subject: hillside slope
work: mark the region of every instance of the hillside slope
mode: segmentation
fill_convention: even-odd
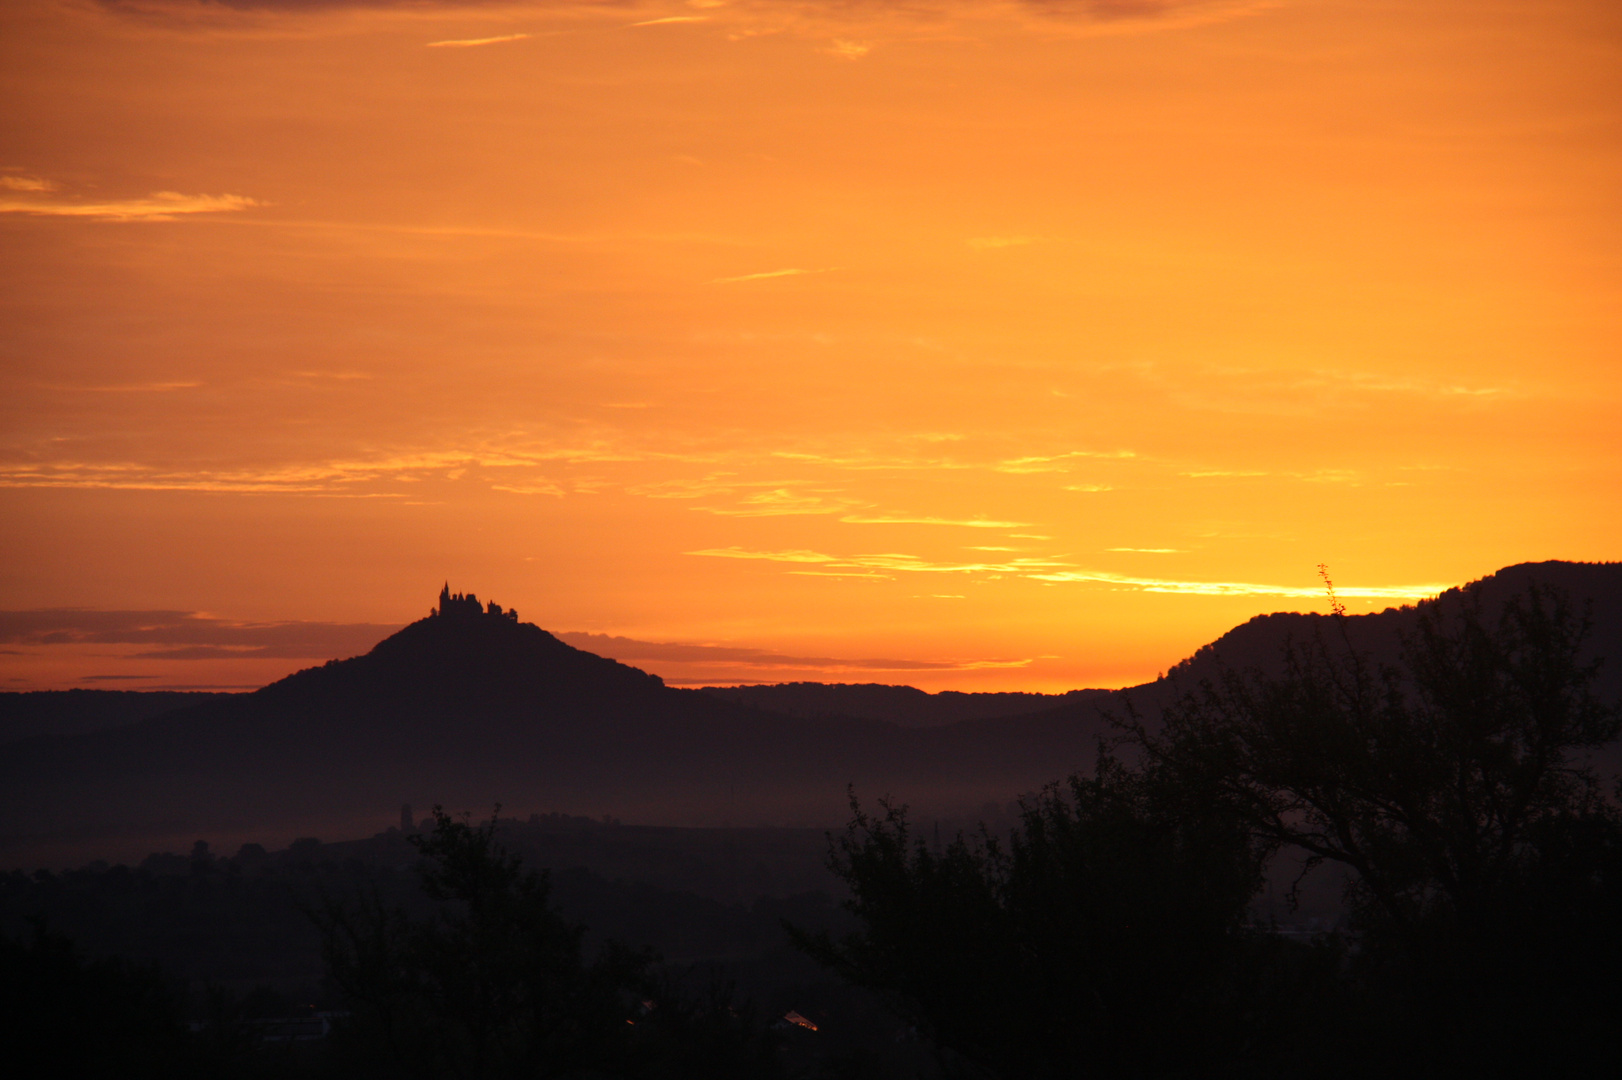
[[[300,672],[254,693],[223,697],[112,730],[14,741],[0,757],[0,867],[135,856],[202,837],[223,844],[248,840],[280,844],[297,835],[365,835],[394,819],[402,802],[485,812],[498,801],[517,814],[559,811],[663,825],[838,825],[846,819],[848,784],[869,802],[886,793],[940,817],[962,817],[1093,765],[1098,740],[1113,733],[1107,714],[1123,715],[1127,701],[1151,716],[1160,702],[1229,666],[1274,665],[1285,641],[1331,630],[1325,615],[1260,615],[1197,652],[1156,683],[1123,691],[1066,694],[1055,707],[1015,716],[991,716],[922,728],[839,715],[789,716],[699,691],[668,688],[655,676],[572,647],[494,606],[446,595],[437,614],[406,627],[364,655]],[[1537,579],[1592,603],[1594,653],[1622,658],[1622,564],[1541,563],[1507,568],[1477,586],[1486,603],[1495,605]],[[1353,644],[1391,658],[1419,616],[1411,606],[1345,620]],[[1622,700],[1621,659],[1603,672],[1601,691]]]

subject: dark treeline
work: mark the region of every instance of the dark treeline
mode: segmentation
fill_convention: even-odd
[[[804,719],[841,716],[884,721],[907,727],[936,727],[960,722],[1021,716],[1108,698],[1109,690],[1075,690],[1062,694],[940,691],[932,694],[910,686],[878,684],[831,684],[812,682],[793,682],[765,685],[702,687],[702,693],[769,711]]]
[[[743,904],[636,880],[612,879],[578,865],[532,876],[506,847],[583,856],[593,863],[678,880],[710,874],[714,893],[772,878],[773,856],[788,866],[800,858],[801,838],[789,830],[697,831],[691,836],[551,814],[472,826],[439,813],[415,835],[393,829],[370,840],[329,844],[308,838],[272,853],[253,843],[226,857],[199,842],[189,854],[154,854],[134,867],[97,864],[70,871],[0,874],[0,981],[7,995],[0,1013],[0,1046],[35,1051],[73,1075],[278,1076],[713,1076],[844,1075],[840,1062],[890,1060],[899,1025],[868,993],[844,986],[791,947],[783,923],[839,929],[854,925],[826,892],[767,896]],[[596,999],[588,1014],[531,1016],[577,1031],[545,1054],[512,1051],[532,1037],[511,1011],[535,996],[530,973],[510,955],[532,930],[541,979],[561,1000]],[[461,983],[499,975],[486,1003],[492,1057],[475,1072],[452,1065],[468,1035],[455,1016]],[[459,894],[445,874],[470,874],[487,895]],[[414,1016],[409,1025],[378,1025],[378,1009]],[[498,916],[493,926],[464,925],[475,906]],[[366,965],[342,958],[368,932]],[[440,992],[402,995],[401,987],[438,981]],[[791,1011],[810,1020],[817,1033],[782,1020]],[[284,1039],[289,1031],[322,1034],[303,1043]]]
[[[130,691],[74,689],[60,691],[0,692],[0,743],[43,735],[71,735],[109,729],[130,724],[176,710],[231,696],[223,693],[194,691]]]
[[[969,1075],[992,1077],[1437,1076],[1613,1075],[1615,1022],[1622,1005],[1622,823],[1615,792],[1584,762],[1617,739],[1622,713],[1592,693],[1599,662],[1583,659],[1587,620],[1562,594],[1535,586],[1494,610],[1469,590],[1425,611],[1393,664],[1374,662],[1331,631],[1289,645],[1274,672],[1228,669],[1185,690],[1160,716],[1123,716],[1123,736],[1096,771],[1026,800],[1021,824],[1008,835],[966,835],[943,847],[917,837],[901,807],[856,812],[832,854],[861,925],[851,934],[797,932],[798,943],[831,969],[881,994]],[[1329,863],[1346,873],[1345,919],[1337,931],[1301,941],[1254,920],[1267,863],[1286,849],[1304,855],[1306,872]]]
[[[534,871],[507,845],[522,829],[446,816],[378,838],[367,860],[350,848],[304,840],[273,856],[250,844],[228,860],[209,853],[0,879],[5,1041],[76,1063],[81,1075],[325,1075],[410,1077],[967,1077],[1012,1080],[1082,1077],[1435,1077],[1612,1075],[1612,1034],[1622,997],[1622,821],[1615,779],[1597,767],[1614,759],[1622,713],[1600,686],[1585,611],[1557,590],[1534,584],[1505,600],[1469,587],[1422,608],[1396,650],[1365,651],[1339,607],[1265,666],[1208,665],[1159,690],[1152,709],[1122,711],[1094,769],[1022,799],[1015,819],[947,835],[888,800],[866,810],[852,790],[850,824],[829,840],[828,865],[846,887],[842,910],[826,893],[744,904],[574,871]],[[1281,864],[1346,884],[1338,919],[1311,934],[1267,920]],[[292,1019],[320,1017],[328,1034],[300,1045],[266,1036]],[[695,830],[688,854],[703,861],[726,849],[722,830]],[[534,827],[614,837],[615,825],[535,819]],[[795,852],[797,832],[760,830],[753,843]],[[771,873],[791,881],[786,853]]]

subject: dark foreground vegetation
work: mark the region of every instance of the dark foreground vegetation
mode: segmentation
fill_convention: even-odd
[[[913,837],[903,809],[860,810],[833,852],[862,926],[848,935],[797,933],[801,947],[854,982],[879,992],[969,1075],[1005,1077],[1414,1076],[1614,1076],[1616,1022],[1622,1011],[1622,831],[1616,796],[1583,761],[1618,738],[1622,715],[1590,692],[1598,664],[1580,660],[1587,619],[1559,594],[1536,587],[1491,613],[1470,590],[1424,613],[1396,665],[1374,664],[1333,634],[1290,644],[1279,676],[1232,670],[1189,690],[1158,718],[1126,717],[1118,758],[1104,754],[1094,778],[1075,778],[1025,802],[1022,824],[1006,839],[983,832],[937,850]],[[1285,848],[1305,853],[1307,871],[1331,862],[1347,871],[1346,915],[1338,931],[1302,942],[1255,924],[1250,915],[1268,860]]]
[[[188,998],[165,972],[115,959],[89,960],[39,924],[0,950],[6,1046],[74,1064],[76,1075],[343,1075],[380,1077],[1315,1077],[1614,1076],[1614,1028],[1622,1012],[1622,815],[1613,778],[1593,763],[1616,748],[1622,712],[1594,692],[1599,662],[1584,658],[1588,617],[1560,592],[1536,586],[1498,605],[1469,588],[1423,609],[1396,659],[1381,662],[1355,648],[1338,608],[1326,631],[1289,643],[1279,664],[1220,670],[1149,713],[1121,715],[1095,769],[1026,798],[1013,828],[981,830],[944,841],[910,821],[904,806],[865,810],[852,794],[852,821],[832,842],[829,864],[849,890],[842,918],[823,897],[748,908],[645,892],[648,904],[720,928],[700,953],[749,936],[753,956],[790,943],[801,952],[777,955],[778,981],[739,979],[740,967],[676,964],[641,946],[656,934],[593,935],[560,913],[559,900],[585,889],[584,909],[607,913],[626,902],[617,886],[530,871],[498,842],[497,822],[479,826],[438,813],[412,844],[412,864],[329,875],[288,909],[299,859],[290,851],[280,877],[194,853],[193,873],[170,876],[173,905],[212,889],[225,896],[235,872],[246,936],[256,895],[283,897],[279,919],[297,915],[325,981],[309,993],[324,1039],[284,1038],[290,1003],[267,1001],[270,990],[223,989]],[[1337,870],[1347,882],[1342,915],[1332,929],[1297,934],[1258,918],[1264,883],[1287,858],[1311,875]],[[69,884],[68,876],[12,877],[5,900],[141,889],[139,872],[106,870]],[[852,989],[832,993],[806,956]]]
[[[890,1038],[896,1025],[867,994],[841,986],[792,949],[782,923],[840,926],[850,922],[824,891],[757,899],[747,904],[641,881],[610,879],[583,867],[533,873],[504,844],[574,855],[636,873],[673,880],[704,879],[727,895],[742,881],[767,881],[773,855],[791,871],[803,839],[789,830],[740,830],[743,835],[682,837],[684,851],[659,831],[558,816],[471,824],[437,812],[415,832],[391,830],[368,841],[327,844],[306,838],[277,853],[249,844],[232,857],[216,856],[200,841],[190,855],[153,855],[137,867],[94,865],[67,872],[0,875],[1,1046],[57,1063],[68,1076],[718,1076],[827,1075],[823,1065]],[[818,1037],[783,1017],[797,1009],[817,1018]]]

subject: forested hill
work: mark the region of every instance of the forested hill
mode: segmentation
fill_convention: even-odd
[[[951,709],[980,710],[982,695],[929,695],[907,688],[790,686],[728,695],[670,688],[646,672],[569,646],[537,626],[451,599],[444,612],[412,624],[361,656],[308,669],[251,694],[225,695],[109,730],[13,740],[0,755],[0,867],[131,857],[205,838],[225,846],[249,840],[278,846],[299,835],[368,835],[394,818],[401,803],[478,810],[502,803],[512,812],[608,814],[647,825],[838,825],[847,819],[849,785],[869,803],[887,794],[935,817],[972,815],[1093,765],[1099,738],[1117,734],[1106,714],[1123,715],[1128,699],[1143,713],[1223,667],[1274,666],[1287,638],[1344,632],[1353,644],[1380,657],[1395,657],[1402,635],[1416,628],[1420,609],[1401,607],[1336,623],[1322,615],[1265,615],[1231,631],[1153,684],[1118,692],[1086,691],[1065,695],[992,695],[997,711],[947,723]],[[1536,581],[1555,586],[1592,610],[1591,653],[1612,658],[1598,689],[1622,698],[1622,564],[1545,563],[1507,568],[1471,589],[1489,609]],[[845,701],[865,716],[822,712],[822,704]],[[760,708],[774,695],[796,714]]]
[[[1349,643],[1379,660],[1392,662],[1399,656],[1404,635],[1414,634],[1422,610],[1443,610],[1464,598],[1467,590],[1481,602],[1490,620],[1506,601],[1524,594],[1533,583],[1558,590],[1592,619],[1586,655],[1603,659],[1595,690],[1607,700],[1622,701],[1622,563],[1583,563],[1550,561],[1509,566],[1468,587],[1452,588],[1434,600],[1368,614],[1347,616],[1340,628],[1326,614],[1276,613],[1257,616],[1203,647],[1168,671],[1169,680],[1184,687],[1215,675],[1222,667],[1278,670],[1286,641],[1304,641],[1320,633],[1338,636],[1343,627]]]
[[[909,728],[935,727],[964,721],[1020,716],[1107,697],[1110,691],[1081,689],[1062,694],[942,691],[934,694],[906,685],[798,683],[701,688],[706,694],[774,712],[806,719],[836,716],[885,721]]]
[[[0,692],[0,743],[41,735],[73,735],[122,726],[179,709],[235,695],[200,691],[133,691],[73,689],[61,691]]]

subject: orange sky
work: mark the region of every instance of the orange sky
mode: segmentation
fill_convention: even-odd
[[[927,688],[1056,690],[1142,681],[1254,612],[1323,607],[1315,566],[1326,561],[1353,611],[1381,607],[1527,559],[1619,559],[1622,528],[1622,9],[1612,2],[907,2],[385,3],[8,0],[0,25],[0,610],[0,687],[251,685],[345,653],[426,612],[442,580],[510,605],[547,629],[619,636],[626,659],[679,681],[816,679],[913,683]]]

